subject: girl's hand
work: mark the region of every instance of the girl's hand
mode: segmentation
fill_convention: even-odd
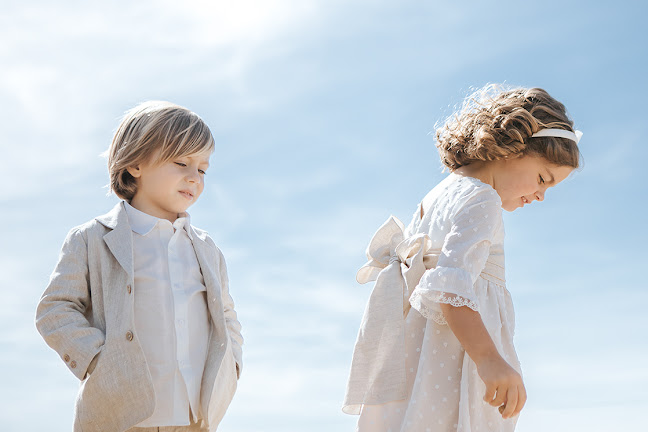
[[[479,313],[465,306],[457,307],[442,303],[441,309],[449,326],[477,367],[478,372],[486,387],[486,392],[483,399],[495,407],[501,407],[500,412],[503,418],[509,418],[519,414],[527,399],[526,391],[520,374],[514,369],[502,358],[481,319]]]
[[[494,407],[498,407],[501,414],[504,419],[510,418],[519,414],[525,404],[527,396],[521,375],[516,371],[498,354],[494,354],[483,359],[477,364],[478,373],[486,386],[486,391],[484,396],[484,400]]]

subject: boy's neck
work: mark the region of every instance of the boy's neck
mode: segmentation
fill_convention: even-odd
[[[129,203],[132,207],[139,211],[160,219],[164,219],[168,220],[172,223],[178,219],[179,215],[176,213],[166,212],[149,205],[147,202],[138,199],[137,194]]]

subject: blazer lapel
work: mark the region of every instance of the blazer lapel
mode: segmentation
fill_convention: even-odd
[[[125,209],[121,201],[107,214],[96,218],[98,221],[111,230],[103,237],[106,244],[117,261],[129,276],[132,280],[133,272],[132,239],[132,232]]]
[[[193,244],[194,248],[209,295],[215,294],[215,291],[219,291],[220,284],[215,275],[214,265],[216,262],[216,257],[213,249],[210,245],[206,243],[206,239],[204,233],[199,233],[191,227],[194,240]]]
[[[214,247],[207,243],[206,238],[206,233],[202,232],[200,233],[192,227],[193,241],[194,248],[202,274],[204,279],[207,292],[207,303],[212,319],[216,323],[224,321],[223,305],[221,295],[221,287],[218,275],[220,271],[217,266],[219,262],[216,255]]]

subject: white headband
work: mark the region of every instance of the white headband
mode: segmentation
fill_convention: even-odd
[[[578,144],[583,134],[581,131],[577,131],[573,132],[561,129],[543,129],[530,136],[533,137],[559,137],[569,139],[577,143]]]

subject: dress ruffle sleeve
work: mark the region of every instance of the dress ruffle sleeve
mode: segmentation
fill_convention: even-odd
[[[452,227],[444,240],[443,246],[436,267],[425,272],[410,298],[411,306],[428,319],[432,319],[440,324],[447,324],[439,305],[445,303],[456,307],[467,306],[473,310],[480,311],[475,289],[475,283],[486,264],[494,234],[502,223],[501,200],[494,190],[483,188],[478,188],[472,191],[473,195],[467,198],[464,205],[448,220]]]

